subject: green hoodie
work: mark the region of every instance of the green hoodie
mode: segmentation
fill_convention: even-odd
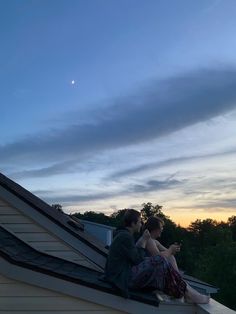
[[[128,285],[130,281],[131,277],[131,269],[133,265],[137,265],[143,261],[145,254],[145,250],[141,248],[137,248],[135,245],[134,239],[129,230],[125,228],[118,231],[110,247],[105,270],[105,279],[113,285],[120,290],[121,294],[125,297],[129,297],[128,289]]]

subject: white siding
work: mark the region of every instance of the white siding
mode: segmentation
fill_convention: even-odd
[[[0,224],[6,229],[13,233],[22,240],[26,242],[34,248],[45,253],[65,259],[76,263],[85,266],[95,269],[98,269],[96,265],[95,265],[84,256],[57,237],[42,227],[33,220],[22,213],[11,205],[6,203],[4,200],[0,199]]]
[[[51,314],[58,313],[63,314],[78,313],[82,314],[83,313],[92,313],[97,314],[101,313],[114,314],[120,314],[125,312],[117,311],[97,304],[85,301],[81,299],[76,298],[65,295],[49,290],[12,280],[0,275],[0,313],[15,313],[25,313],[30,314],[34,313]]]

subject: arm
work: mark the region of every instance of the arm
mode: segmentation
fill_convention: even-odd
[[[160,252],[155,242],[151,239],[150,238],[147,242],[146,248],[150,255],[153,256],[160,255]]]
[[[168,258],[173,255],[174,255],[178,252],[180,251],[180,246],[177,244],[173,244],[167,249],[165,249],[165,250],[161,252],[161,255]]]
[[[176,245],[171,245],[167,250],[164,246],[160,246],[166,249],[162,251],[159,250],[159,249],[156,242],[154,240],[150,239],[149,239],[147,243],[147,244],[146,248],[151,255],[151,256],[160,255],[164,257],[168,258],[172,255],[176,253]]]
[[[160,252],[167,250],[167,248],[162,245],[159,241],[155,240],[156,245],[159,251],[162,251]]]
[[[145,230],[143,234],[136,243],[136,247],[142,248],[145,249],[148,241],[150,238],[150,234],[148,230]]]

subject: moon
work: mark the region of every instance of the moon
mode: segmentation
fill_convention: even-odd
[[[75,80],[72,80],[71,83],[73,86],[75,84]]]

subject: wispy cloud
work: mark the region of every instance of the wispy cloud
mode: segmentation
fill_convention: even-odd
[[[114,172],[112,174],[105,178],[105,180],[110,179],[117,179],[128,176],[136,174],[142,172],[144,172],[155,169],[156,170],[160,168],[176,164],[175,165],[183,163],[190,162],[218,157],[220,156],[224,156],[236,153],[236,147],[234,150],[233,148],[222,152],[218,152],[206,154],[201,154],[193,156],[184,156],[173,158],[166,159],[161,161],[147,163],[133,167],[123,170]]]
[[[23,178],[42,177],[47,177],[53,175],[57,175],[65,173],[72,173],[75,171],[74,167],[75,163],[74,159],[73,161],[68,161],[60,163],[57,163],[47,167],[37,168],[39,169],[34,169],[19,171],[14,172],[10,173],[10,176],[16,178],[14,179]]]
[[[225,213],[223,212],[232,213],[230,212],[235,213],[236,199],[228,199],[230,200],[215,201],[211,201],[200,204],[198,204],[195,206],[174,206],[175,210],[181,210],[185,209],[192,210],[196,210],[196,208],[199,210],[203,210],[204,212],[211,213]]]
[[[60,203],[60,202],[68,204],[88,202],[90,201],[101,200],[117,197],[131,195],[135,195],[141,193],[145,193],[170,189],[175,187],[181,184],[182,182],[178,180],[168,178],[164,180],[149,180],[142,184],[134,184],[129,186],[125,188],[123,187],[116,191],[110,192],[108,191],[106,192],[81,194],[77,192],[70,193],[70,191],[65,191],[58,194],[52,191],[48,190],[41,190],[43,191],[37,190],[32,192],[43,198],[49,202],[54,203],[52,202]]]
[[[60,130],[49,130],[44,133],[29,137],[4,145],[0,146],[0,162],[6,165],[13,163],[35,164],[41,162],[62,162],[77,158],[83,158],[95,153],[145,142],[171,133],[201,121],[205,121],[213,117],[230,111],[236,108],[236,69],[221,68],[219,69],[207,69],[195,71],[162,81],[153,81],[140,92],[132,96],[116,100],[115,104],[100,111],[98,116],[95,111],[96,121],[92,123],[72,125]],[[49,173],[57,173],[60,167],[54,165],[48,168]],[[47,168],[34,172],[34,175],[46,174]],[[28,177],[31,173],[25,173]]]
[[[134,185],[131,189],[131,191],[139,193],[150,192],[160,190],[169,189],[178,185],[182,183],[181,181],[174,179],[167,179],[167,180],[160,181],[162,180],[149,180],[146,184],[142,185],[141,184],[137,185]]]

